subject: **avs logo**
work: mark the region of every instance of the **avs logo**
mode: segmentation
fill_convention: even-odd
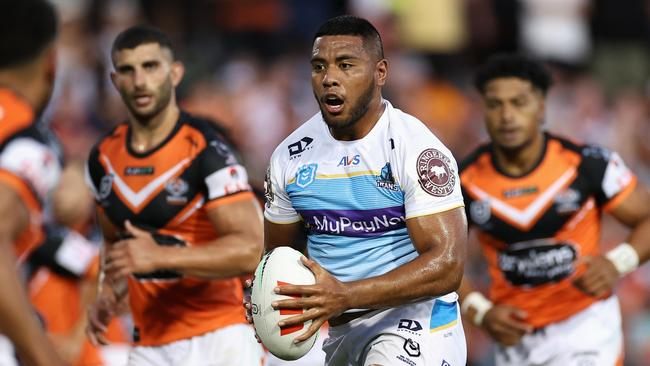
[[[406,331],[412,333],[417,332],[422,330],[423,328],[420,323],[416,320],[404,319],[400,319],[398,327],[398,331]]]
[[[189,186],[187,182],[179,177],[170,180],[166,183],[165,188],[169,195],[167,197],[167,203],[177,205],[187,203],[188,199],[185,195],[189,189]]]
[[[351,157],[346,156],[342,157],[337,166],[337,167],[344,166],[355,166],[359,164],[360,162],[360,155],[355,155]]]
[[[300,154],[309,149],[310,149],[309,145],[314,141],[311,137],[306,136],[301,139],[301,140],[291,144],[288,147],[290,157],[293,157]]]
[[[397,185],[393,176],[391,167],[390,163],[387,162],[381,170],[380,175],[377,179],[376,182],[378,188],[383,188],[388,189],[393,191],[397,191],[398,189]]]
[[[309,185],[314,181],[316,176],[317,164],[308,164],[299,168],[296,174],[296,185],[301,188],[305,188]]]

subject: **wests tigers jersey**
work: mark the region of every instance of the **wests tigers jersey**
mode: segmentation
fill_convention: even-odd
[[[529,315],[528,322],[537,328],[567,318],[590,305],[598,299],[586,295],[572,284],[572,279],[585,269],[576,262],[582,256],[598,255],[602,212],[613,209],[631,193],[636,183],[636,178],[625,165],[617,153],[592,145],[577,145],[564,139],[545,134],[545,150],[541,159],[533,170],[521,177],[509,176],[497,168],[489,145],[480,147],[462,164],[460,176],[469,219],[479,230],[479,240],[488,263],[491,280],[490,298],[496,303],[513,305],[526,311]]]
[[[145,153],[134,152],[130,146],[130,128],[128,123],[120,124],[97,144],[90,154],[87,172],[90,185],[95,195],[98,206],[116,227],[122,230],[126,220],[151,232],[159,245],[171,245],[182,246],[201,245],[218,237],[207,215],[208,209],[239,200],[253,199],[245,168],[240,164],[235,152],[212,123],[181,113],[174,129],[160,145]],[[206,280],[188,277],[172,271],[158,271],[130,276],[129,281],[130,304],[134,321],[134,342],[139,345],[158,345],[202,334],[234,323],[245,323],[242,288],[240,279]]]
[[[42,226],[43,204],[57,184],[61,171],[61,161],[55,146],[51,145],[51,139],[36,121],[34,112],[27,102],[10,90],[0,88],[0,182],[12,188],[19,196],[29,213],[30,222],[14,243],[15,253],[21,263],[28,255],[45,238]]]

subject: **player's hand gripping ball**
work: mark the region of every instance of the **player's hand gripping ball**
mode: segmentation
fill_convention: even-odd
[[[315,275],[300,262],[301,253],[289,247],[284,246],[276,248],[264,256],[256,269],[251,291],[251,312],[257,335],[266,348],[277,357],[286,360],[295,360],[306,354],[313,346],[318,336],[318,332],[308,339],[297,344],[293,343],[294,338],[310,327],[311,321],[306,322],[301,326],[284,327],[280,328],[277,323],[282,319],[301,314],[303,310],[299,309],[275,309],[271,306],[272,302],[289,298],[288,296],[276,294],[274,288],[283,284],[302,285],[311,285],[315,283]]]

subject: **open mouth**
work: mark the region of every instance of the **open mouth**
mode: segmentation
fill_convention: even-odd
[[[340,97],[336,95],[330,94],[325,96],[325,98],[323,98],[324,106],[328,113],[333,114],[337,114],[341,112],[343,108],[344,102],[344,100]]]
[[[134,97],[135,105],[138,107],[143,107],[148,105],[152,100],[153,99],[151,95],[137,95],[135,96]]]

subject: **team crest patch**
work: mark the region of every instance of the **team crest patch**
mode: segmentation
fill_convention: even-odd
[[[470,219],[478,225],[482,225],[488,222],[491,216],[491,208],[489,200],[478,200],[471,202],[470,207]]]
[[[317,164],[308,164],[299,168],[297,172],[296,179],[296,185],[301,188],[305,188],[312,183],[315,179],[317,167]]]
[[[109,174],[103,177],[102,177],[100,181],[100,185],[98,194],[100,199],[103,200],[107,198],[110,194],[112,189],[113,175]]]
[[[189,189],[189,184],[184,180],[179,177],[170,180],[165,184],[165,189],[169,194],[167,197],[167,202],[171,204],[183,204],[187,203],[187,198],[185,195]]]
[[[451,167],[451,160],[444,154],[436,149],[430,148],[421,152],[416,162],[416,167],[420,185],[424,191],[431,195],[439,197],[447,196],[452,193],[455,185],[455,173]]]

